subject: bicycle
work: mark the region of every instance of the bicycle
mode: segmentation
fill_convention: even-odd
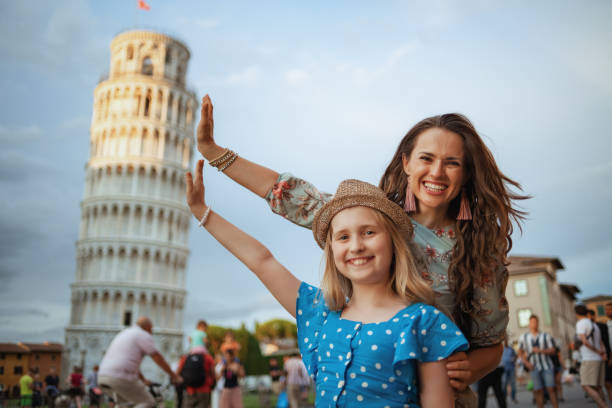
[[[164,385],[157,383],[153,382],[148,385],[148,392],[152,395],[155,402],[155,407],[161,408],[165,408],[165,395],[168,390],[172,385],[171,383]],[[104,395],[106,395],[110,402],[111,406],[125,408],[133,407],[136,404],[132,403],[118,403],[119,399],[114,391],[107,386],[101,385],[100,387]]]

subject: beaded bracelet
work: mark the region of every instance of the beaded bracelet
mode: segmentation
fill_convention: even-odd
[[[208,162],[211,166],[216,167],[220,165],[224,162],[229,159],[234,152],[233,152],[229,149],[225,149],[225,151],[218,157]]]
[[[230,166],[238,157],[238,155],[234,153],[233,157],[225,163],[222,167],[218,168],[218,171],[222,172]]]
[[[198,226],[201,227],[203,227],[207,220],[211,210],[211,208],[212,207],[208,206],[203,216],[200,221]]]

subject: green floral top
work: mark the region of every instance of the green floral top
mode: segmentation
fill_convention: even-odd
[[[414,244],[411,249],[416,252],[422,275],[430,284],[436,293],[438,307],[448,312],[453,310],[456,302],[455,295],[450,291],[448,279],[448,269],[456,239],[452,227],[434,230],[427,228],[412,220],[414,228]],[[508,273],[506,268],[502,265],[489,276],[485,276],[474,286],[474,300],[480,307],[477,314],[473,316],[472,333],[468,336],[472,347],[484,347],[498,344],[503,341],[508,321],[508,305],[505,295]],[[266,198],[272,211],[300,226],[310,229],[315,214],[322,205],[331,200],[333,195],[319,191],[316,187],[304,180],[295,177],[288,173],[282,173]]]

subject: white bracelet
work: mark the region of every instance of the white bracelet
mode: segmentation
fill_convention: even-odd
[[[203,227],[206,222],[211,210],[211,208],[212,207],[208,206],[203,216],[200,221],[198,226],[201,227]]]

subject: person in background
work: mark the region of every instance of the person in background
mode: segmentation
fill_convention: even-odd
[[[585,391],[595,402],[599,408],[603,408],[607,406],[603,392],[605,370],[604,363],[607,359],[606,353],[601,343],[601,334],[598,327],[588,317],[588,310],[584,304],[577,304],[574,309],[577,317],[576,329],[576,334],[581,341],[580,352],[582,361],[580,368],[580,381],[582,386]]]
[[[235,355],[237,356],[239,351],[240,351],[241,346],[240,345],[236,340],[233,332],[229,330],[225,333],[225,334],[223,342],[221,345],[220,349],[222,353],[224,353],[228,350],[233,350]]]
[[[33,377],[35,373],[33,368],[29,366],[27,373],[21,377],[19,381],[20,393],[20,406],[23,407],[28,407],[28,408],[32,406],[33,384]]]
[[[208,353],[207,346],[207,335],[206,331],[208,327],[207,321],[201,320],[197,322],[196,328],[189,337],[190,347],[190,352],[201,352]]]
[[[183,377],[185,389],[183,405],[187,408],[209,408],[211,404],[211,392],[215,385],[215,362],[208,352],[202,352],[202,348],[200,345],[196,352],[192,349],[189,354],[183,355],[179,361],[176,373]],[[194,379],[183,376],[188,374],[200,380],[195,384],[189,384]],[[195,367],[196,365],[201,367],[198,371],[190,370],[190,367]],[[197,376],[198,373],[203,375],[203,381],[201,381],[202,377]],[[191,366],[184,367],[189,362],[191,362]],[[191,360],[192,356],[194,359],[196,356],[200,359]],[[197,364],[193,364],[194,360]]]
[[[504,400],[507,395],[508,390],[508,386],[510,386],[511,392],[511,400],[515,403],[517,403],[516,396],[516,367],[517,355],[513,347],[508,344],[508,338],[504,342],[504,348],[502,356],[502,364],[504,369],[502,382],[503,386]]]
[[[182,408],[183,404],[184,390],[185,390],[184,383],[179,383],[181,384],[174,384],[175,394],[175,408]],[[171,364],[171,368],[173,372],[177,372],[177,371],[179,364],[180,358],[179,356],[179,360],[175,361]]]
[[[479,380],[478,379],[477,386],[478,404],[478,408],[486,408],[488,392],[489,387],[493,387],[494,392],[497,402],[499,408],[506,408],[506,400],[504,391],[502,389],[502,378],[504,370],[502,361],[501,360],[499,366]]]
[[[215,375],[217,379],[217,383],[212,392],[211,399],[211,404],[212,408],[219,408],[220,401],[220,397],[224,387],[224,379],[222,375],[224,365],[223,362],[223,356],[220,352],[215,355]]]
[[[604,387],[607,391],[609,400],[612,402],[612,367],[611,358],[612,351],[610,341],[610,333],[609,328],[612,327],[610,320],[606,323],[597,322],[595,316],[595,311],[589,308],[588,313],[589,319],[598,327],[600,332],[602,345],[606,352],[607,359],[604,363]],[[612,303],[609,303],[610,307],[608,308],[612,309]]]
[[[281,386],[280,379],[282,375],[282,371],[279,366],[277,359],[272,358],[269,362],[269,374],[271,378],[271,388],[274,394],[278,396],[281,390]]]
[[[55,367],[50,367],[48,375],[44,378],[45,386],[45,395],[47,400],[47,404],[49,408],[54,408],[55,399],[59,393],[59,387],[60,379],[56,372]]]
[[[298,352],[294,352],[284,364],[284,368],[287,374],[286,384],[287,382],[287,392],[290,408],[298,408],[301,397],[301,390],[304,385],[308,385],[310,382],[308,372]]]
[[[77,408],[81,408],[81,400],[84,395],[83,386],[83,381],[82,368],[78,366],[74,366],[72,372],[67,379],[67,382],[70,386],[69,390],[69,394],[71,398],[75,401]]]
[[[561,378],[564,368],[563,359],[560,348],[555,341],[555,353],[551,357],[553,363],[555,376],[555,387],[557,395],[558,400],[564,402],[562,383]]]
[[[605,385],[608,395],[609,400],[612,402],[612,302],[610,302],[605,305],[605,311],[607,319],[606,328],[606,332],[608,336],[607,349],[608,354],[607,355],[608,359],[606,363],[605,372]]]
[[[538,408],[544,408],[544,400],[543,389],[546,388],[551,400],[553,407],[558,408],[558,403],[555,391],[554,368],[553,363],[550,357],[556,352],[552,336],[547,333],[539,331],[539,320],[536,315],[532,315],[529,320],[529,331],[525,333],[520,337],[519,344],[519,356],[529,371],[534,385],[533,392]]]
[[[89,399],[89,406],[92,407],[92,406],[99,407],[100,405],[100,397],[102,393],[98,386],[98,375],[99,367],[98,365],[94,365],[92,372],[88,375],[86,380]]]
[[[40,380],[40,376],[38,372],[34,374],[33,381],[33,385],[32,392],[33,390],[32,399],[32,407],[38,407],[42,406],[43,401],[42,400],[42,395],[43,385],[41,381]]]
[[[154,407],[155,400],[145,386],[151,383],[140,373],[140,365],[145,355],[149,355],[158,366],[170,376],[172,383],[179,383],[183,380],[172,371],[165,359],[157,349],[152,335],[153,323],[149,318],[142,316],[137,319],[136,325],[123,330],[116,335],[107,349],[101,362],[98,380],[100,387],[117,396],[116,403],[131,402],[137,408]]]
[[[236,355],[233,348],[228,348],[224,353],[224,358],[221,376],[224,380],[224,387],[220,399],[220,408],[243,408],[242,394],[239,384],[239,379],[245,376],[244,369]]]

